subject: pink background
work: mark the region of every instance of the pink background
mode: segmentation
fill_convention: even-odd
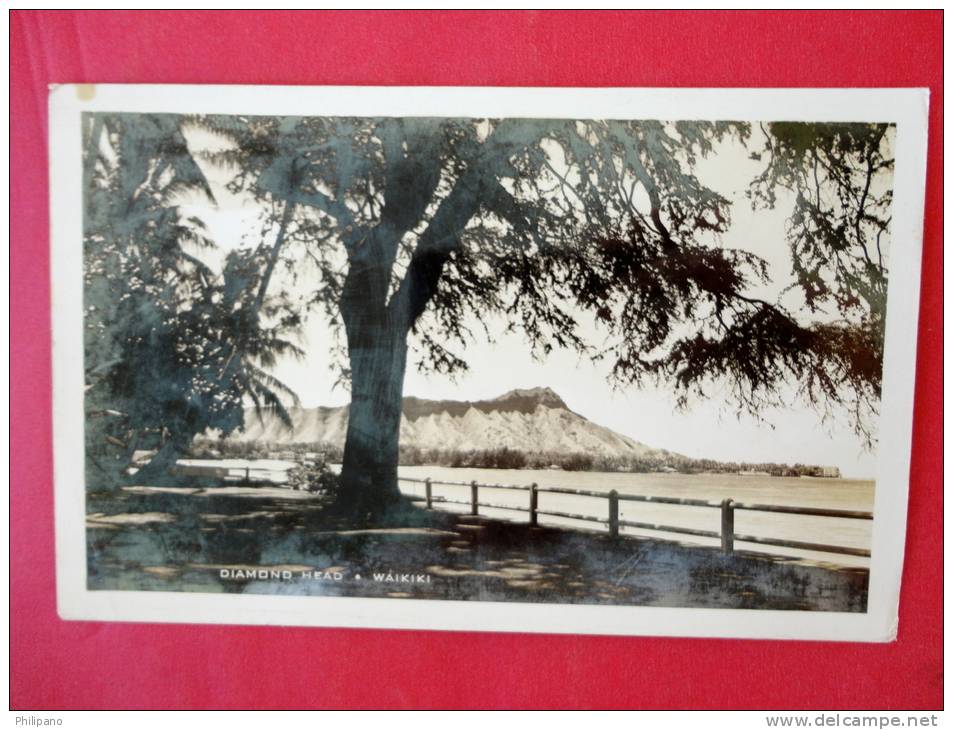
[[[12,343],[11,706],[16,709],[93,708],[531,707],[720,708],[941,708],[942,133],[942,12],[452,12],[221,12],[13,11],[11,21],[11,142],[12,152],[11,323]],[[52,82],[581,86],[930,87],[930,140],[909,522],[898,642],[888,645],[523,635],[357,630],[62,622],[56,614],[53,538],[46,88]]]

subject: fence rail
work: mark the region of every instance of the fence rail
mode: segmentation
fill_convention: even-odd
[[[607,525],[610,536],[619,537],[621,527],[720,539],[722,551],[729,554],[734,552],[734,542],[742,542],[870,558],[870,550],[852,547],[740,534],[734,530],[735,511],[739,510],[863,520],[873,520],[873,513],[865,511],[803,507],[737,502],[729,497],[720,501],[643,495],[621,495],[614,489],[607,493],[590,490],[561,487],[541,487],[535,483],[528,485],[499,484],[399,477],[400,481],[424,485],[424,499],[427,509],[432,509],[435,503],[447,503],[468,506],[471,515],[478,515],[480,507],[529,513],[529,525],[536,526],[540,515],[602,524]],[[720,509],[720,530],[716,531],[621,519],[619,513],[619,502],[637,502]],[[539,493],[552,493],[608,500],[606,519],[596,516],[539,508]],[[480,488],[487,489],[525,491],[530,493],[527,506],[494,504],[479,501]],[[434,486],[468,487],[470,492],[468,501],[432,495]]]

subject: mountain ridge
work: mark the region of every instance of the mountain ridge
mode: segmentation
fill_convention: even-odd
[[[591,421],[570,409],[562,398],[548,386],[510,390],[495,398],[472,401],[458,400],[432,400],[409,396],[403,399],[400,438],[401,445],[426,449],[473,451],[506,448],[527,453],[557,452],[626,457],[656,457],[670,455],[668,451],[651,447]],[[229,437],[229,441],[239,442],[260,441],[274,444],[319,443],[343,446],[347,428],[347,406],[333,407],[318,406],[312,408],[296,407],[288,409],[293,428],[289,429],[273,414],[264,414],[260,420],[254,413],[248,413],[245,430]]]

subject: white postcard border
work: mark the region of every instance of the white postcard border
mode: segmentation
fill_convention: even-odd
[[[927,89],[698,89],[423,87],[347,87],[135,85],[55,85],[49,97],[53,367],[54,471],[56,535],[57,605],[62,619],[155,622],[181,622],[597,634],[769,638],[851,641],[889,641],[895,639],[905,536],[912,428],[926,167],[928,96]],[[640,607],[372,598],[174,593],[146,591],[89,591],[86,586],[83,378],[81,143],[80,115],[82,111],[296,115],[606,118],[766,121],[874,121],[897,123],[895,181],[880,436],[876,482],[868,610],[865,614],[795,611]]]

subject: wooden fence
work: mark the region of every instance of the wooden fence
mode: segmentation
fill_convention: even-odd
[[[870,550],[834,545],[741,534],[735,533],[734,520],[736,510],[867,520],[873,520],[873,513],[864,511],[785,506],[739,502],[729,498],[719,501],[638,495],[620,495],[615,489],[607,493],[589,490],[559,487],[541,487],[534,483],[529,486],[501,484],[482,484],[475,481],[465,482],[399,477],[399,481],[424,484],[426,509],[432,509],[435,502],[469,506],[470,515],[478,515],[480,507],[529,513],[529,525],[537,526],[539,515],[597,523],[607,525],[610,536],[618,537],[622,527],[718,539],[724,552],[733,553],[735,541],[773,546],[870,558]],[[720,531],[706,530],[620,519],[619,502],[638,502],[720,509]],[[539,493],[555,493],[608,500],[607,518],[543,509],[539,508]],[[529,492],[527,506],[494,504],[479,501],[480,487],[487,489],[517,490]],[[462,500],[433,495],[433,485],[469,487],[470,499]]]

